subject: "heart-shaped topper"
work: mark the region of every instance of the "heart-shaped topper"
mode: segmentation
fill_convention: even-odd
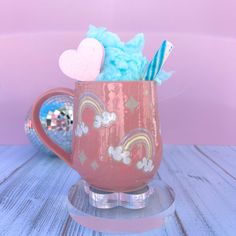
[[[66,51],[62,53],[59,59],[59,66],[63,73],[69,77],[77,80],[84,81],[91,81],[96,80],[97,76],[99,75],[102,64],[103,63],[104,49],[103,45],[97,40],[93,38],[87,38],[83,40],[82,40],[78,47],[77,51],[72,49]]]

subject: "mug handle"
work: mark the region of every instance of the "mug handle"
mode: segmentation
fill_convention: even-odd
[[[39,137],[45,145],[46,146],[51,150],[70,166],[72,166],[72,160],[71,153],[67,152],[54,142],[52,140],[46,133],[43,128],[41,124],[40,117],[40,111],[41,107],[46,100],[53,96],[64,95],[68,95],[74,97],[74,90],[66,88],[55,88],[43,93],[33,105],[32,112],[32,123],[35,130]]]

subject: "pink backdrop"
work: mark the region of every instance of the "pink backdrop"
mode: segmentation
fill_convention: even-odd
[[[236,16],[235,11],[236,5],[235,1],[215,1],[211,0],[193,1],[184,0],[174,1],[165,0],[161,1],[107,0],[96,1],[88,0],[84,1],[74,0],[49,1],[43,0],[39,1],[21,0],[23,1],[4,0],[0,2],[0,106],[1,110],[0,123],[0,144],[27,143],[23,129],[24,118],[32,103],[42,92],[50,88],[61,86],[73,87],[73,82],[65,77],[60,71],[57,64],[58,57],[63,50],[76,47],[86,31],[88,24],[92,23],[98,26],[105,26],[119,34],[124,41],[130,38],[136,33],[144,32],[146,37],[145,54],[150,59],[164,38],[168,39],[174,43],[175,47],[173,53],[166,64],[165,68],[176,71],[171,80],[167,81],[159,90],[160,94],[160,107],[163,137],[165,143],[227,144],[236,144],[236,44]]]

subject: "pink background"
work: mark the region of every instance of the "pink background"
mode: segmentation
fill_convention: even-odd
[[[97,26],[106,26],[112,31],[117,32],[123,40],[127,40],[139,32],[144,32],[146,39],[144,53],[150,59],[164,38],[174,42],[175,48],[164,69],[176,71],[171,80],[167,81],[159,90],[160,94],[160,109],[163,135],[165,143],[223,144],[236,144],[236,24],[236,2],[232,0],[223,1],[205,0],[194,1],[184,0],[175,1],[165,0],[158,1],[152,0],[139,1],[135,0],[107,0],[91,1],[67,0],[53,1],[43,0],[39,1],[25,0],[20,1],[12,0],[1,0],[0,5],[0,106],[1,110],[0,123],[0,144],[28,143],[23,130],[24,119],[29,108],[35,99],[44,91],[50,88],[61,86],[73,87],[73,82],[65,77],[60,71],[57,64],[58,58],[63,50],[76,47],[87,30],[87,26],[91,23]]]

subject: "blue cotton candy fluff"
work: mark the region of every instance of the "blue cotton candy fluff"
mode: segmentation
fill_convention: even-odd
[[[147,58],[143,56],[142,51],[144,44],[144,36],[142,33],[138,34],[132,39],[126,43],[122,42],[119,37],[115,34],[106,30],[106,28],[97,28],[94,26],[90,26],[86,36],[90,38],[94,38],[98,40],[104,47],[105,51],[105,55],[103,68],[97,80],[106,81],[126,81],[139,80],[143,78],[148,63]]]
[[[144,44],[144,36],[142,33],[138,34],[132,39],[126,43],[122,42],[119,37],[115,34],[111,32],[107,31],[107,29],[103,27],[98,28],[94,26],[90,25],[86,37],[91,38],[95,38],[104,46],[105,52],[104,64],[101,72],[97,80],[102,81],[127,81],[140,80],[144,79],[145,74],[148,64],[148,60],[143,56],[142,51]],[[172,72],[166,72],[161,70],[154,79],[160,86],[164,81],[171,77]]]

